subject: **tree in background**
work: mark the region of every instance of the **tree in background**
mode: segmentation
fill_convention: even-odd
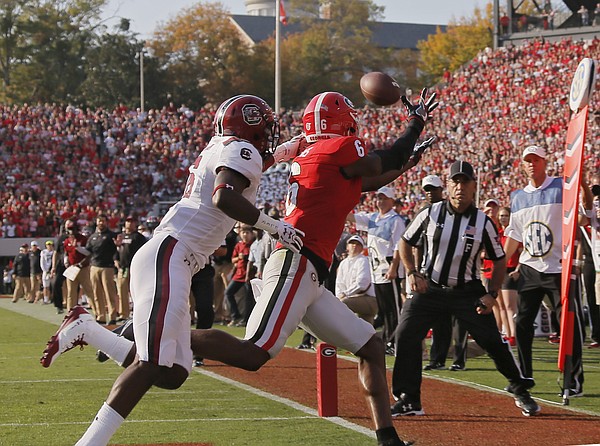
[[[443,32],[438,28],[436,34],[430,35],[426,41],[419,42],[418,47],[421,53],[421,60],[418,68],[424,73],[423,79],[427,85],[440,80],[446,70],[453,71],[472,59],[484,48],[492,46],[493,15],[491,2],[486,7],[485,14],[480,8],[475,8],[473,16],[469,18],[462,18],[457,22],[452,22],[447,26],[447,31]]]
[[[364,99],[358,87],[360,78],[365,71],[380,70],[391,65],[386,52],[372,44],[372,31],[368,24],[381,18],[383,9],[372,1],[352,0],[289,0],[288,20],[299,20],[306,29],[303,33],[290,36],[282,42],[282,84],[286,85],[282,93],[282,103],[294,107],[303,106],[313,96],[322,91],[339,91],[358,104],[363,103]],[[325,20],[319,20],[321,14]]]
[[[240,39],[240,35],[230,20],[228,13],[221,3],[200,2],[194,6],[183,10],[175,17],[159,27],[148,44],[153,54],[165,68],[165,73],[169,82],[170,94],[175,102],[200,105],[207,101],[219,104],[225,98],[243,92],[253,92],[248,63],[252,49]]]
[[[19,26],[15,27],[19,51],[14,53],[17,57],[11,66],[8,78],[14,80],[5,86],[8,97],[18,101],[32,100],[70,102],[78,95],[78,87],[85,78],[85,74],[82,61],[86,51],[93,37],[94,27],[98,22],[101,9],[105,4],[106,0],[36,0],[22,3],[22,10],[19,15]],[[13,82],[18,78],[19,82]]]

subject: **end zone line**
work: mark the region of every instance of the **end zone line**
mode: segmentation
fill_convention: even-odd
[[[199,373],[212,378],[231,385],[244,390],[253,394],[270,400],[275,401],[307,414],[330,422],[345,428],[349,429],[367,436],[371,438],[376,438],[375,432],[367,428],[348,421],[340,417],[331,417],[323,418],[319,417],[316,410],[303,405],[289,399],[272,394],[228,378],[206,370],[194,370]]]

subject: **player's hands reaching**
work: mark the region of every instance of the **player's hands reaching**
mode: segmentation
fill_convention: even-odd
[[[401,100],[403,103],[408,113],[409,118],[414,117],[421,120],[425,122],[430,118],[430,114],[439,104],[439,102],[434,102],[436,97],[436,93],[434,93],[427,99],[428,89],[424,88],[421,92],[419,100],[417,104],[412,104],[408,98],[404,95],[401,96]]]
[[[402,170],[404,172],[418,164],[421,159],[423,154],[428,148],[432,146],[437,137],[434,136],[429,138],[414,146],[412,153]]]
[[[284,221],[279,221],[277,232],[273,234],[274,238],[278,239],[281,244],[295,253],[299,253],[303,245],[303,242],[301,238],[306,234],[304,232],[296,228],[290,224]]]

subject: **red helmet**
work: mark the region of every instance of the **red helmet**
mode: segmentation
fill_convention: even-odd
[[[237,95],[225,101],[219,106],[214,119],[215,136],[236,136],[241,139],[247,140],[257,148],[261,154],[265,155],[274,150],[278,142],[279,136],[279,125],[277,119],[270,106],[261,98],[251,95]]]
[[[318,140],[332,138],[340,136],[347,136],[358,133],[358,122],[357,113],[351,101],[342,94],[335,92],[324,92],[314,97],[305,108],[303,116],[303,125],[305,137],[308,142],[314,142]]]

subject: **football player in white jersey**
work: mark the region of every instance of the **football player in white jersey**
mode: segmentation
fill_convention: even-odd
[[[252,95],[239,95],[222,102],[214,117],[215,135],[190,169],[183,196],[167,213],[151,239],[134,256],[131,266],[131,293],[134,304],[133,319],[135,343],[100,327],[82,307],[74,307],[65,318],[60,328],[50,340],[41,360],[43,366],[48,367],[61,354],[77,346],[90,344],[107,353],[118,363],[128,366],[116,381],[106,401],[77,445],[105,445],[142,397],[153,385],[168,389],[177,389],[186,380],[192,367],[189,298],[192,276],[207,263],[209,255],[219,247],[236,221],[241,221],[270,233],[289,249],[298,253],[302,246],[302,232],[282,220],[274,220],[253,206],[264,163],[271,159],[279,137],[279,126],[273,111],[264,100]]]

